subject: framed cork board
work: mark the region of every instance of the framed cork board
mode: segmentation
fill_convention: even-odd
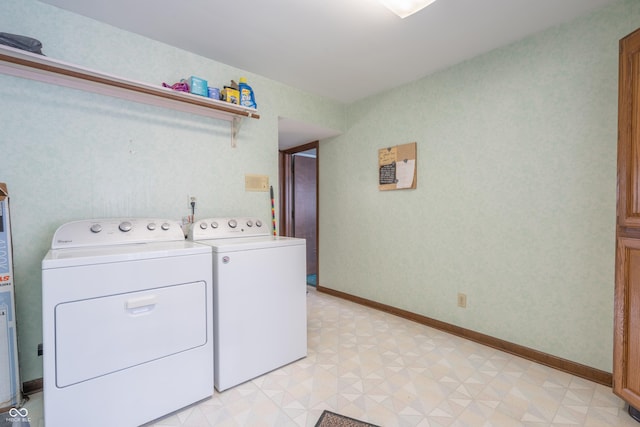
[[[415,189],[417,185],[417,161],[416,142],[384,148],[378,150],[379,176],[379,190],[382,191],[404,189]]]

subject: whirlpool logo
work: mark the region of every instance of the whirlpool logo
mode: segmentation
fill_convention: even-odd
[[[25,408],[11,408],[8,413],[9,417],[6,418],[6,422],[14,423],[30,422],[30,418],[28,417],[29,411]]]

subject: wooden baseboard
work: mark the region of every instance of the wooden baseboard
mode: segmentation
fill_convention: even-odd
[[[612,387],[612,374],[604,371],[561,358],[533,349],[467,329],[411,312],[391,306],[318,285],[316,287],[317,291],[321,292],[385,312],[470,340],[523,358],[609,387]]]
[[[41,378],[23,382],[22,385],[22,391],[24,394],[29,395],[43,390],[43,379]]]

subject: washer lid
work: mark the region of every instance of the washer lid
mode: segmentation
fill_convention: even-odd
[[[251,237],[202,240],[195,242],[204,245],[211,246],[214,253],[223,252],[243,251],[275,248],[289,246],[306,245],[306,240],[301,238],[296,238],[281,236],[262,236],[258,237]]]

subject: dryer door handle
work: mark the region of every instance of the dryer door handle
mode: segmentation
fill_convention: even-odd
[[[129,313],[134,315],[139,314],[150,311],[154,308],[157,303],[157,297],[154,295],[149,295],[144,297],[134,298],[127,300],[125,305],[126,309]]]

